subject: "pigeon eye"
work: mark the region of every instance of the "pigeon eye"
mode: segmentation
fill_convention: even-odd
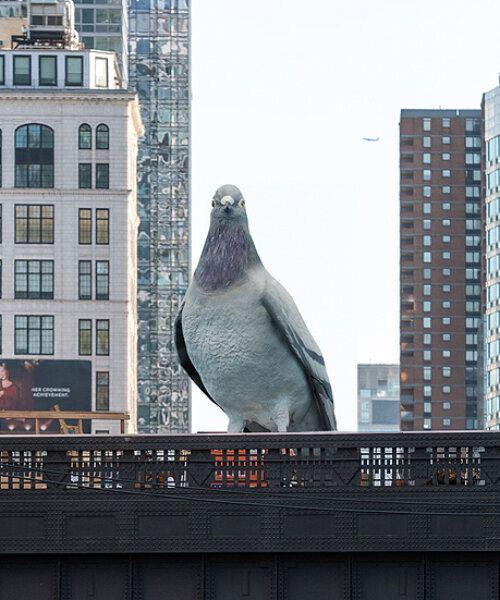
[[[213,208],[215,206],[215,202],[213,199],[211,204]]]
[[[240,202],[240,205],[243,209],[245,206],[245,201],[242,199]]]

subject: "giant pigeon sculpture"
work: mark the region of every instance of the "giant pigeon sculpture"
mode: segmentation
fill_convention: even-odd
[[[264,268],[249,231],[244,199],[239,189],[231,184],[218,188],[213,199],[210,228],[199,262],[176,319],[175,326],[175,342],[181,365],[204,393],[229,416],[228,432],[257,431],[294,432],[336,430],[333,396],[321,351],[306,326],[291,296]]]

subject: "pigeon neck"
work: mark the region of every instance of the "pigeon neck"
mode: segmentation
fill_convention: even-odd
[[[210,228],[199,263],[194,274],[194,278],[200,287],[206,291],[215,291],[225,289],[245,276],[250,268],[261,263],[248,229],[244,226],[221,223],[213,223]]]

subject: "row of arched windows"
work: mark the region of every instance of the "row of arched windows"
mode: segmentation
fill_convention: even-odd
[[[109,149],[109,127],[103,123],[96,126],[95,137],[95,148],[105,150]],[[79,126],[79,149],[92,149],[92,127],[88,124],[85,123]]]
[[[18,127],[15,131],[15,187],[24,188],[54,188],[54,130],[48,126],[33,123]],[[95,129],[95,149],[109,149],[109,126],[100,123]],[[79,141],[79,149],[92,149],[92,127],[87,124],[81,124],[78,131]],[[0,131],[0,187],[1,185],[1,129]]]

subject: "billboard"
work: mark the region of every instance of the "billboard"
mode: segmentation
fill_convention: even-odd
[[[1,410],[38,411],[53,410],[57,404],[60,410],[85,411],[91,411],[91,361],[77,360],[55,360],[45,359],[23,360],[0,360],[0,432],[8,432],[31,433],[35,431],[34,421],[29,419],[10,419],[1,418]],[[41,432],[50,433],[58,433],[61,428],[57,419],[47,419],[40,422]]]

